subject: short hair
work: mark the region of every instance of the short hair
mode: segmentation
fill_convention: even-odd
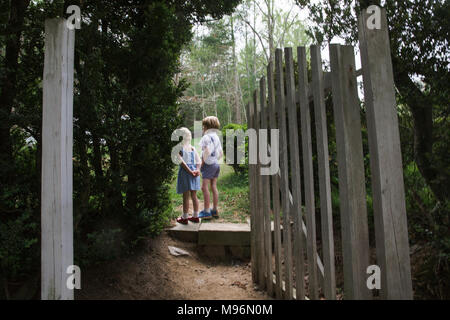
[[[220,123],[217,117],[213,116],[209,116],[205,118],[204,118],[202,122],[202,124],[207,130],[210,129],[220,129]]]

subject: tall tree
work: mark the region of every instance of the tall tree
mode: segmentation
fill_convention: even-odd
[[[448,50],[448,43],[450,28],[450,2],[443,0],[415,0],[411,1],[384,1],[387,14],[395,82],[398,93],[399,102],[405,104],[411,112],[414,122],[414,158],[422,175],[439,201],[449,200],[448,184],[450,184],[449,143],[450,126],[449,67],[450,54]],[[355,14],[373,4],[380,5],[380,1],[357,1],[345,0],[327,1],[323,0],[312,3],[305,0],[296,0],[299,6],[310,8],[311,18],[315,23],[309,30],[309,34],[318,42],[329,41],[335,36],[343,37],[349,43],[357,44],[357,19]]]
[[[233,15],[231,15],[230,18],[231,40],[232,46],[233,82],[233,101],[235,112],[235,123],[242,124],[241,114],[243,110],[241,103],[240,85],[238,72],[237,65],[236,42],[235,35],[235,30],[233,20]]]

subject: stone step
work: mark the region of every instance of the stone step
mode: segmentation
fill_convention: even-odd
[[[250,226],[247,224],[221,223],[202,223],[198,231],[198,245],[212,245],[235,246],[250,246]]]
[[[183,241],[193,242],[198,244],[198,251],[203,255],[213,258],[223,258],[227,256],[236,257],[242,259],[250,259],[250,225],[246,224],[222,223],[198,223],[196,224],[189,222],[188,225],[177,224],[176,226],[168,230],[170,236]]]
[[[169,229],[168,230],[169,235],[173,237],[182,241],[192,242],[197,243],[198,241],[198,232],[200,225],[200,223],[194,223],[190,222],[186,225],[185,225],[177,223],[177,225]]]
[[[241,246],[250,246],[250,226],[247,224],[223,223],[195,223],[189,222],[187,225],[179,224],[169,229],[168,231],[171,236],[183,241],[196,242],[200,245],[218,245]]]

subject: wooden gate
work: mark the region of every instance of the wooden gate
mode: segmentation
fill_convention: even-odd
[[[288,299],[318,299],[322,296],[327,299],[337,299],[336,264],[342,264],[344,299],[372,299],[373,291],[369,289],[370,265],[379,266],[381,285],[379,295],[382,299],[412,299],[412,288],[400,142],[386,14],[382,9],[380,29],[368,26],[369,13],[362,13],[359,19],[359,36],[362,68],[356,71],[354,47],[344,45],[329,45],[331,72],[323,72],[320,46],[310,46],[311,82],[308,78],[306,47],[297,47],[298,73],[296,80],[292,48],[282,49],[276,49],[274,66],[271,61],[267,68],[267,77],[260,79],[260,90],[254,92],[253,99],[247,106],[248,127],[255,129],[279,129],[279,172],[273,176],[261,175],[262,162],[259,156],[257,163],[249,166],[252,260],[252,280],[274,297]],[[365,110],[368,135],[376,249],[376,258],[370,255],[363,144],[357,79],[363,77]],[[325,98],[331,92],[336,142],[338,177],[330,177],[329,147]],[[340,227],[333,223],[331,178],[338,178]],[[342,248],[342,260],[336,260],[335,246]],[[314,184],[318,185],[320,200],[316,201]],[[334,233],[339,230],[341,243],[336,243]],[[316,214],[320,216],[320,226],[316,225]],[[316,235],[321,234],[319,249]]]

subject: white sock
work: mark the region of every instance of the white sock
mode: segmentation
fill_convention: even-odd
[[[198,216],[198,212],[194,212],[193,215],[194,218],[197,218]]]
[[[207,213],[210,213],[210,208],[206,209],[203,210]]]
[[[182,216],[183,219],[187,219],[188,217],[188,213],[183,213]]]

